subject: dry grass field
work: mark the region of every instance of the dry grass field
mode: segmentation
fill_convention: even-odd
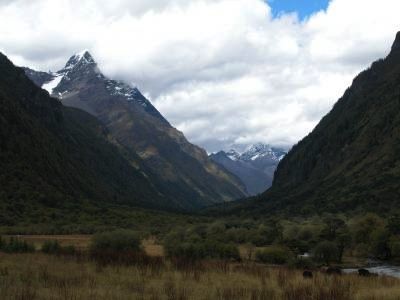
[[[85,258],[52,256],[39,253],[32,254],[0,254],[0,291],[1,299],[112,299],[227,299],[269,299],[318,299],[322,300],[345,299],[400,299],[400,280],[387,277],[376,277],[362,278],[355,275],[331,276],[317,272],[312,279],[304,279],[301,272],[284,268],[274,268],[253,264],[227,263],[215,261],[205,262],[196,265],[177,268],[174,264],[167,261],[160,261],[155,264],[127,266],[101,266]]]
[[[17,237],[22,240],[24,240],[34,245],[36,249],[40,249],[44,242],[51,240],[57,240],[61,246],[74,246],[76,249],[84,251],[89,248],[90,242],[92,235],[21,235],[15,236],[15,235],[11,237]],[[155,238],[148,238],[150,239],[143,240],[142,243],[143,248],[148,256],[164,256],[163,247],[156,242]]]
[[[112,264],[105,265],[97,263],[87,255],[91,235],[39,235],[37,236],[17,236],[33,244],[38,250],[45,241],[56,240],[63,246],[74,246],[79,250],[73,255],[51,255],[42,253],[10,254],[0,253],[0,300],[19,299],[23,300],[46,299],[63,299],[67,300],[90,299],[151,299],[182,300],[189,299],[254,300],[259,299],[272,300],[276,299],[317,300],[364,299],[370,300],[387,299],[400,299],[400,280],[386,276],[372,277],[360,277],[356,275],[330,275],[314,271],[313,278],[303,278],[301,270],[289,269],[285,267],[271,267],[246,261],[250,249],[245,246],[239,247],[244,262],[205,261],[189,264],[165,259],[162,247],[152,238],[143,241],[142,245],[150,259],[145,262],[136,262],[130,265]]]

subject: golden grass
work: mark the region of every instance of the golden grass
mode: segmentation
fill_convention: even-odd
[[[164,255],[164,250],[162,245],[158,244],[155,238],[149,238],[147,239],[142,241],[142,245],[147,255],[155,257],[163,257]]]
[[[42,245],[45,241],[52,240],[57,240],[61,246],[75,246],[77,249],[84,250],[88,249],[90,243],[91,235],[13,235],[13,237],[17,237],[22,240],[24,240],[34,245],[36,249],[40,249]]]
[[[92,235],[17,235],[19,236],[13,235],[13,237],[18,237],[19,239],[24,240],[34,245],[36,249],[40,249],[45,241],[53,240],[57,240],[61,246],[75,246],[76,249],[85,251],[89,248],[90,242]],[[151,237],[142,241],[142,245],[147,255],[152,256],[164,256],[163,245],[157,244],[156,239]]]
[[[119,266],[102,267],[84,258],[64,257],[51,256],[39,253],[34,254],[0,254],[0,291],[1,299],[23,299],[27,300],[40,299],[149,299],[195,299],[219,299],[223,300],[258,299],[294,299],[298,300],[307,299],[325,300],[358,299],[400,299],[400,280],[387,277],[378,277],[362,278],[355,275],[331,276],[316,272],[312,279],[303,279],[301,271],[290,270],[283,268],[273,268],[247,263],[242,264],[213,261],[178,269],[170,262],[161,262],[157,265]]]

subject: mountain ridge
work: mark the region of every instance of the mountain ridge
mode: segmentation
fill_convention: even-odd
[[[133,208],[138,206],[147,208],[170,209],[173,199],[160,195],[144,174],[145,166],[141,165],[140,159],[132,156],[132,162],[136,159],[137,169],[120,154],[120,150],[107,141],[107,130],[97,119],[85,112],[74,108],[66,108],[56,99],[49,97],[48,93],[36,86],[25,74],[25,70],[16,67],[0,52],[0,187],[0,225],[13,225],[22,222],[36,224],[40,222],[45,223],[55,212],[66,215],[77,214],[84,208],[103,209],[108,206],[125,205]]]
[[[54,85],[50,84],[52,96],[58,97],[64,105],[81,109],[96,117],[105,125],[109,132],[109,140],[119,147],[132,151],[140,157],[153,176],[157,178],[158,185],[157,189],[164,195],[170,198],[175,198],[185,209],[194,209],[220,202],[231,201],[246,196],[244,186],[236,177],[209,159],[205,150],[189,143],[181,132],[174,128],[140,92],[136,87],[131,87],[123,82],[110,79],[103,75],[93,57],[87,51],[80,54],[71,56],[64,68],[54,73],[51,79],[56,81]],[[39,82],[33,71],[28,70],[27,75],[32,77],[32,81]],[[38,73],[42,78],[44,74]],[[41,83],[46,85],[49,81]]]
[[[308,215],[326,213],[374,212],[382,214],[400,209],[400,159],[398,154],[400,149],[400,33],[398,33],[388,56],[373,63],[369,68],[358,75],[344,94],[310,134],[294,146],[281,162],[276,171],[272,187],[260,196],[232,206],[232,210],[248,214],[261,214],[282,213],[292,215]]]
[[[248,146],[245,150],[240,152],[234,149],[229,150],[228,152],[222,151],[217,152],[210,155],[211,159],[223,166],[242,180],[245,185],[249,195],[256,195],[263,192],[271,186],[275,170],[279,162],[286,153],[283,149],[275,148],[263,143],[259,143]]]

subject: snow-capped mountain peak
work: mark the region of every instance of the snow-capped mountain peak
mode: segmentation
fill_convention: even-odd
[[[230,151],[226,152],[227,157],[232,160],[235,161],[236,161],[240,159],[240,152],[239,154],[236,150],[232,149]]]
[[[87,49],[73,55],[67,62],[63,70],[60,71],[67,71],[71,70],[77,66],[79,64],[85,65],[96,64],[95,60],[93,58]]]
[[[245,151],[241,156],[241,159],[246,160],[251,160],[253,161],[261,157],[269,156],[274,159],[274,154],[270,146],[266,144],[258,143],[248,147]]]
[[[282,149],[271,147],[270,145],[261,143],[257,143],[247,147],[244,152],[241,153],[233,149],[225,153],[231,160],[235,161],[239,160],[244,161],[256,161],[260,159],[267,159],[278,162],[286,155],[286,151]]]
[[[56,72],[51,72],[50,74],[52,77],[50,81],[45,82],[41,87],[49,92],[49,94],[53,94],[56,88],[64,78],[69,79],[68,74],[72,71],[76,69],[82,70],[86,68],[86,66],[91,66],[96,65],[96,63],[91,55],[88,50],[84,50],[70,57],[66,64],[64,68]],[[58,96],[61,97],[63,93],[58,93]]]
[[[168,122],[139,90],[135,85],[119,80],[114,80],[107,77],[100,71],[96,62],[88,50],[84,50],[71,56],[63,68],[56,72],[38,72],[28,68],[24,68],[26,73],[36,84],[49,92],[49,94],[60,99],[65,105],[79,93],[87,93],[90,88],[92,93],[97,93],[99,97],[103,97],[115,101],[127,101],[132,109],[145,112],[163,122],[168,124]]]
[[[233,145],[231,150],[227,151],[220,151],[210,155],[211,159],[218,163],[234,174],[239,177],[246,186],[247,190],[250,195],[255,195],[264,191],[271,186],[275,170],[280,161],[286,154],[285,150],[273,147],[267,144],[257,143],[243,149],[243,145]]]

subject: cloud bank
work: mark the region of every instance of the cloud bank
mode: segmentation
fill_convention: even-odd
[[[174,126],[183,131],[189,140],[211,151],[228,148],[233,144],[243,145],[256,142],[264,142],[279,146],[289,147],[311,131],[324,114],[328,112],[357,73],[388,52],[396,32],[400,30],[400,2],[396,0],[332,0],[327,10],[318,12],[302,21],[294,14],[287,14],[274,18],[267,2],[260,0],[96,0],[18,0],[12,1],[0,0],[0,49],[17,64],[44,70],[57,70],[64,64],[68,57],[82,49],[89,49],[106,75],[125,80],[139,87]]]

